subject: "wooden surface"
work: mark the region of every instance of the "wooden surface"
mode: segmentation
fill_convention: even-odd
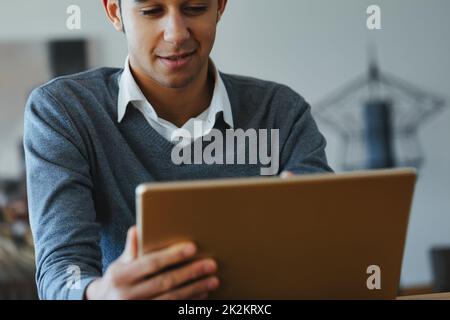
[[[439,293],[435,294],[420,295],[410,296],[406,296],[398,297],[397,300],[450,300],[450,293]]]

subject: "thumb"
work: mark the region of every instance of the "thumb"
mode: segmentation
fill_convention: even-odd
[[[125,261],[128,262],[133,260],[137,258],[138,246],[138,241],[137,228],[138,227],[134,226],[128,230],[126,242],[124,251],[121,258]]]

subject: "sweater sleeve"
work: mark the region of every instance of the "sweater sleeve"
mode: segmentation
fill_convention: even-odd
[[[282,161],[281,171],[290,171],[296,174],[308,174],[333,172],[333,170],[329,167],[325,151],[326,145],[326,141],[324,137],[320,132],[316,123],[311,113],[311,107],[301,96],[297,95],[296,105],[290,109],[291,113],[287,118],[290,118],[291,123],[290,130],[284,145],[282,153],[284,160],[284,164]]]
[[[101,251],[99,245],[100,227],[96,220],[96,213],[92,194],[93,186],[88,159],[81,138],[62,105],[44,88],[38,88],[32,92],[26,106],[24,119],[24,141],[30,221],[36,252],[36,282],[40,299],[83,299],[86,288],[90,282],[101,275]]]

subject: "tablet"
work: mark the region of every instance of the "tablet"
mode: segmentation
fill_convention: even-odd
[[[137,189],[137,214],[140,255],[182,241],[193,241],[198,245],[201,258],[207,256],[216,259],[219,265],[218,276],[221,282],[220,288],[211,295],[212,299],[236,299],[240,300],[269,299],[395,299],[398,293],[403,253],[416,176],[415,169],[401,169],[350,173],[300,176],[285,180],[278,178],[252,178],[187,182],[142,184]]]

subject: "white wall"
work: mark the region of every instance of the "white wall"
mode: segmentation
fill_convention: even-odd
[[[303,95],[312,105],[332,91],[366,70],[366,58],[367,44],[376,40],[381,68],[422,87],[450,97],[450,41],[448,35],[450,28],[450,0],[380,0],[376,1],[360,0],[286,0],[280,1],[258,0],[229,0],[229,7],[222,21],[214,53],[214,58],[222,71],[250,75],[286,83]],[[413,285],[431,282],[431,274],[428,255],[430,247],[437,244],[450,244],[450,150],[448,142],[450,135],[450,107],[420,129],[420,139],[427,157],[426,163],[421,172],[412,213],[402,276],[403,285]],[[98,46],[93,61],[95,65],[121,66],[126,53],[126,48],[123,35],[115,32],[108,24],[102,11],[101,0],[44,0],[23,2],[2,0],[0,41],[26,39],[34,40],[83,35],[98,41]],[[82,32],[69,32],[65,26],[65,10],[69,4],[78,4],[82,9]],[[369,32],[366,28],[366,7],[374,2],[382,7],[383,30]],[[339,170],[337,155],[340,145],[335,133],[321,126],[329,141],[328,154],[330,163]]]

